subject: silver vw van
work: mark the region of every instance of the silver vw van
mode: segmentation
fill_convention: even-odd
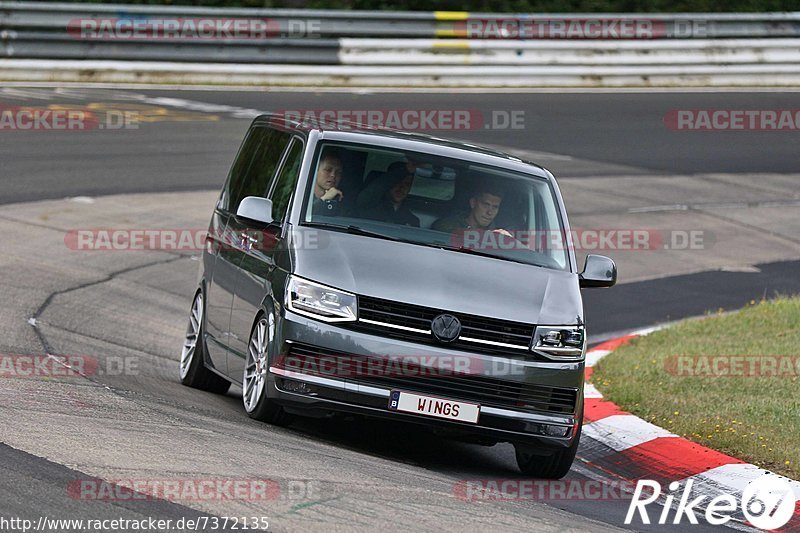
[[[617,270],[611,259],[589,254],[580,273],[574,254],[564,205],[554,177],[546,169],[497,151],[423,135],[338,124],[303,124],[264,114],[251,124],[212,214],[180,362],[180,380],[187,386],[225,394],[232,383],[241,388],[244,408],[250,417],[273,424],[289,424],[294,416],[328,417],[346,412],[429,426],[441,434],[484,444],[513,442],[521,471],[533,477],[558,478],[569,472],[581,433],[586,333],[580,288],[613,286]]]

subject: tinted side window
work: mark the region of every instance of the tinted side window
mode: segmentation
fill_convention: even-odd
[[[274,174],[291,134],[266,128],[257,128],[252,132],[246,148],[250,149],[250,141],[259,143],[249,159],[249,164],[243,163],[240,168],[238,159],[231,177],[230,188],[231,193],[227,208],[234,213],[242,199],[248,196],[265,196],[271,179]],[[246,156],[246,150],[242,149],[242,155]]]
[[[250,131],[246,137],[239,151],[230,171],[218,203],[218,207],[223,210],[227,211],[231,211],[231,197],[234,192],[241,187],[241,182],[247,174],[254,157],[262,140],[262,130],[256,129]]]
[[[284,221],[292,194],[295,188],[298,178],[299,171],[303,156],[303,143],[295,138],[290,147],[285,161],[274,187],[272,195],[273,209],[272,214],[275,221],[279,223]]]

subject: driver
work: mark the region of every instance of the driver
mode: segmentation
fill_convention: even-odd
[[[455,213],[449,216],[436,220],[431,227],[436,230],[449,233],[462,232],[466,230],[486,230],[491,231],[512,237],[511,233],[506,230],[496,228],[494,221],[498,213],[503,200],[504,194],[499,188],[488,185],[478,189],[469,200],[470,210],[467,212]]]

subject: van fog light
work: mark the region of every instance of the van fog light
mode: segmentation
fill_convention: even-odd
[[[561,438],[565,437],[569,434],[570,428],[569,426],[563,426],[528,422],[525,427],[525,431],[528,432],[553,437],[557,437]]]
[[[296,381],[288,380],[283,380],[282,386],[281,388],[287,392],[308,395],[316,395],[316,388],[308,383]]]
[[[570,429],[569,427],[552,425],[544,425],[544,434],[548,436],[557,437],[566,437],[568,434]]]

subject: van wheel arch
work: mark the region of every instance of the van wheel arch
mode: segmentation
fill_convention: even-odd
[[[271,383],[269,369],[270,360],[274,353],[275,331],[279,324],[274,312],[265,305],[255,317],[251,328],[242,381],[242,401],[248,416],[254,419],[274,425],[283,426],[287,425],[292,421],[292,417],[279,405],[269,398],[268,389]],[[259,385],[257,376],[251,376],[254,371],[263,373],[263,380]],[[251,377],[247,378],[250,370]]]

